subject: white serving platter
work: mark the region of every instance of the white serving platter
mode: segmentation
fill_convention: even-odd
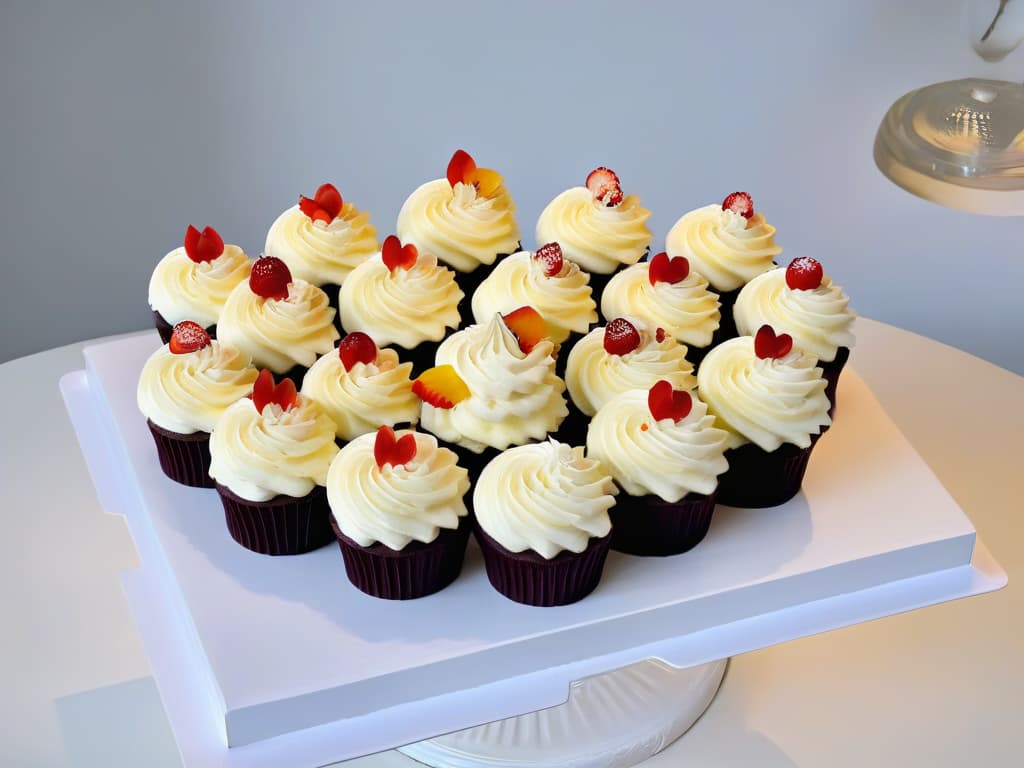
[[[578,604],[556,609],[533,608],[509,602],[489,587],[478,551],[471,544],[463,574],[449,589],[416,601],[396,603],[369,598],[347,583],[339,551],[333,546],[294,558],[269,558],[246,551],[229,538],[215,491],[181,487],[162,476],[150,435],[134,401],[141,364],[159,344],[155,332],[86,348],[86,370],[64,377],[62,388],[102,503],[108,511],[126,516],[143,568],[125,574],[125,587],[186,766],[253,768],[283,764],[312,766],[369,753],[564,702],[571,682],[651,657],[684,668],[785,640],[1000,587],[1006,577],[976,540],[974,528],[851,368],[844,372],[835,427],[816,446],[802,492],[787,504],[768,510],[718,509],[706,540],[690,553],[666,559],[638,558],[612,553],[597,591]]]

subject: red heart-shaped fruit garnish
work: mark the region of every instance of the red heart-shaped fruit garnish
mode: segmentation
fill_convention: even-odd
[[[564,265],[563,254],[560,245],[556,242],[552,242],[539,247],[532,257],[543,264],[545,276],[550,277],[558,276],[561,272]]]
[[[263,412],[264,408],[271,403],[279,405],[285,411],[296,404],[298,397],[296,386],[291,379],[285,378],[275,386],[273,375],[269,369],[262,369],[259,374],[255,383],[252,398],[254,405],[259,413]]]
[[[465,182],[470,173],[476,169],[476,163],[468,153],[459,148],[453,155],[447,167],[446,175],[447,179],[452,187],[461,182]]]
[[[675,390],[668,380],[660,380],[650,388],[648,396],[648,406],[651,414],[656,421],[669,418],[676,422],[680,421],[688,415],[692,408],[692,397],[689,392],[681,390]]]
[[[357,363],[370,364],[376,360],[378,350],[376,345],[370,336],[365,333],[357,331],[347,334],[339,343],[338,350],[339,356],[346,370],[350,372]]]
[[[374,445],[374,457],[378,467],[382,469],[387,463],[396,466],[401,466],[406,464],[416,457],[417,449],[414,433],[410,432],[397,439],[394,431],[390,426],[382,425],[378,430]]]
[[[793,344],[792,337],[785,333],[777,335],[770,325],[765,324],[758,329],[754,341],[755,355],[761,359],[778,359],[786,356],[792,349]]]
[[[184,249],[189,259],[196,263],[209,262],[220,256],[224,250],[224,243],[218,232],[210,226],[205,227],[201,232],[193,226],[189,224],[184,240]]]
[[[249,279],[249,285],[253,293],[268,299],[285,299],[288,295],[288,287],[292,280],[291,272],[283,260],[274,257],[262,256],[253,264]]]
[[[391,273],[398,268],[409,270],[415,265],[418,255],[416,247],[410,243],[403,246],[396,235],[389,235],[382,245],[382,260]]]
[[[192,321],[182,321],[174,326],[169,343],[169,351],[174,354],[185,354],[197,351],[212,343],[210,337],[203,327]]]
[[[722,204],[722,210],[730,210],[742,216],[747,220],[751,219],[754,213],[754,208],[751,196],[745,192],[734,192],[727,196]]]
[[[808,257],[800,257],[793,260],[786,269],[785,278],[788,288],[795,290],[814,290],[820,286],[823,278],[823,269],[821,264],[815,259]]]
[[[641,337],[636,327],[626,319],[621,317],[612,319],[604,328],[603,346],[607,354],[624,355],[637,349],[641,343]]]
[[[689,261],[683,256],[677,256],[670,259],[665,252],[660,252],[651,258],[648,271],[650,284],[654,285],[660,282],[675,284],[685,279],[689,273]]]
[[[320,186],[312,199],[303,196],[299,197],[299,206],[301,211],[314,221],[322,221],[328,224],[339,215],[343,206],[343,200],[341,194],[333,184],[325,183]]]

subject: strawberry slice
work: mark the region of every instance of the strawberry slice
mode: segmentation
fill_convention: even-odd
[[[508,328],[516,335],[521,351],[527,354],[542,340],[548,337],[547,325],[540,313],[531,306],[526,305],[518,308],[507,314],[503,315],[502,319]]]
[[[641,337],[636,327],[626,319],[620,317],[614,319],[607,324],[604,331],[603,347],[608,354],[624,355],[637,349],[641,343]]]
[[[754,213],[754,208],[751,196],[745,192],[735,192],[728,195],[722,203],[722,210],[730,210],[742,216],[747,220],[751,219]]]
[[[416,263],[418,256],[418,252],[415,246],[410,243],[402,246],[397,236],[389,235],[382,245],[382,260],[392,274],[398,267],[409,271]]]
[[[689,273],[689,261],[683,256],[677,256],[670,259],[665,252],[660,252],[650,259],[648,274],[651,285],[655,285],[659,282],[674,284],[678,283],[685,279]]]
[[[285,299],[288,295],[288,287],[292,280],[291,273],[284,261],[275,257],[261,256],[253,265],[249,279],[250,289],[256,294],[268,299]]]
[[[291,379],[285,378],[275,386],[273,375],[269,369],[262,369],[257,377],[252,395],[252,399],[258,413],[262,413],[265,407],[270,404],[277,404],[285,411],[297,404],[298,396],[295,384]]]
[[[791,335],[785,333],[776,335],[773,329],[770,325],[765,324],[760,327],[755,335],[754,344],[756,356],[761,359],[778,359],[786,356],[792,349],[793,344]]]
[[[467,386],[451,365],[441,365],[424,371],[413,383],[412,390],[421,400],[436,408],[449,409],[470,397],[470,392]]]
[[[648,407],[653,418],[657,421],[670,418],[676,423],[686,417],[692,411],[692,397],[689,392],[681,390],[675,390],[668,380],[660,380],[650,388],[648,396]]]
[[[587,176],[585,185],[597,201],[603,203],[608,207],[612,207],[622,202],[623,196],[618,176],[610,169],[603,167],[598,167]]]
[[[312,199],[303,196],[299,197],[299,206],[301,211],[314,221],[321,221],[327,224],[334,220],[341,212],[343,205],[342,196],[335,186],[329,183],[320,185]]]
[[[403,466],[414,459],[417,452],[417,448],[414,434],[410,432],[397,439],[393,428],[383,424],[378,430],[374,445],[374,457],[378,467],[382,469],[387,464],[394,466]]]
[[[211,342],[210,336],[202,326],[192,321],[182,321],[174,326],[169,343],[169,351],[173,354],[185,354],[197,351],[208,346]]]
[[[548,277],[552,277],[559,276],[564,266],[563,254],[560,245],[556,242],[551,242],[542,246],[534,253],[533,258],[544,264],[544,274]]]
[[[224,244],[222,238],[214,228],[207,226],[201,231],[189,224],[184,239],[184,249],[189,259],[196,263],[209,262],[220,256],[224,250]]]
[[[357,363],[370,364],[376,360],[378,349],[371,337],[365,333],[357,331],[348,334],[339,342],[338,353],[346,371],[350,371]]]
[[[814,290],[820,286],[824,275],[822,265],[815,259],[808,257],[799,257],[790,262],[786,270],[785,277],[788,288],[795,290]]]

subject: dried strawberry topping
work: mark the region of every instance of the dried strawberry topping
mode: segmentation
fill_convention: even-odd
[[[415,246],[410,243],[403,246],[396,235],[389,235],[382,245],[382,260],[391,273],[400,268],[407,270],[412,269],[418,259],[418,252]]]
[[[201,231],[189,224],[184,239],[184,248],[187,256],[194,262],[199,263],[212,261],[221,255],[224,250],[224,244],[220,235],[213,227],[207,226]]]
[[[262,369],[257,377],[252,395],[253,403],[260,414],[268,404],[276,404],[286,411],[297,403],[298,395],[294,382],[289,378],[285,378],[275,386],[273,375],[269,369]]]
[[[800,257],[793,260],[786,269],[785,278],[788,287],[794,290],[814,290],[820,286],[824,275],[822,265],[815,259],[808,257]]]
[[[689,262],[684,256],[677,256],[670,259],[665,252],[660,252],[650,259],[648,271],[649,280],[652,285],[662,282],[673,284],[679,283],[686,278],[689,273]]]
[[[612,207],[621,203],[623,199],[623,195],[618,176],[608,168],[598,167],[588,175],[585,185],[597,201],[604,203],[607,207]]]
[[[418,452],[414,434],[410,432],[396,439],[396,435],[392,427],[383,424],[378,430],[374,445],[374,457],[378,467],[382,469],[387,464],[394,466],[402,466],[413,460]]]
[[[605,328],[603,343],[605,351],[609,354],[624,355],[637,349],[641,343],[641,337],[636,327],[626,319],[619,317],[609,322]]]
[[[754,344],[756,356],[761,359],[778,359],[786,356],[792,349],[793,344],[791,335],[785,333],[776,335],[771,325],[766,324],[761,326],[755,335]]]
[[[288,295],[288,287],[292,280],[291,273],[284,261],[275,257],[262,256],[254,263],[250,274],[249,283],[250,289],[256,294],[268,299],[285,299]]]
[[[533,258],[543,263],[544,267],[544,274],[548,277],[553,277],[558,276],[561,272],[564,264],[562,250],[560,246],[557,242],[551,242],[540,247],[534,254]]]
[[[212,343],[210,337],[205,329],[197,323],[190,321],[182,321],[174,326],[169,343],[169,351],[174,354],[185,354],[197,351]]]
[[[754,215],[754,208],[751,196],[745,192],[734,192],[727,196],[722,204],[722,210],[730,210],[740,215],[749,220]]]
[[[649,390],[648,399],[648,407],[654,419],[658,421],[663,419],[670,418],[677,422],[686,417],[692,409],[692,397],[689,392],[681,390],[675,390],[668,380],[660,380]]]
[[[299,209],[314,221],[321,221],[325,223],[330,223],[339,215],[343,207],[343,198],[335,186],[329,183],[325,183],[318,188],[313,198],[299,196]]]
[[[370,336],[365,333],[357,331],[348,334],[339,342],[338,353],[346,371],[350,371],[357,363],[370,364],[376,360],[378,350],[376,345]]]

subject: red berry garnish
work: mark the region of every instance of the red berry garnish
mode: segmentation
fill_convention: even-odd
[[[409,270],[415,265],[418,255],[416,247],[410,243],[402,246],[397,236],[389,235],[382,245],[382,260],[391,273],[398,268]]]
[[[692,397],[689,392],[674,389],[668,380],[660,380],[650,388],[648,396],[648,407],[653,418],[657,421],[671,417],[676,423],[686,417],[692,409]]]
[[[350,371],[357,363],[370,364],[376,360],[378,350],[376,345],[370,336],[365,333],[357,331],[348,334],[339,342],[338,353],[346,371]]]
[[[599,167],[588,174],[585,186],[594,196],[595,200],[604,203],[607,207],[612,207],[622,202],[623,196],[618,176],[608,168]]]
[[[548,337],[547,325],[540,313],[531,306],[526,305],[502,316],[502,319],[508,328],[516,335],[521,351],[527,354],[542,340]]]
[[[651,285],[663,282],[674,284],[678,283],[685,279],[689,273],[689,261],[683,256],[677,256],[670,259],[665,252],[660,252],[650,259],[648,274]]]
[[[624,355],[637,349],[641,343],[641,337],[636,327],[626,319],[619,317],[609,322],[605,328],[603,343],[605,351],[609,354]]]
[[[342,196],[334,185],[326,183],[318,188],[313,198],[299,196],[299,209],[314,221],[322,221],[328,224],[339,215],[343,206]]]
[[[556,242],[552,242],[539,247],[532,257],[543,263],[544,267],[544,274],[549,277],[553,277],[559,275],[564,265],[562,251],[560,245]]]
[[[203,327],[192,321],[182,321],[174,326],[169,343],[169,351],[174,354],[185,354],[197,351],[212,343],[210,337]]]
[[[465,183],[470,173],[477,168],[473,158],[468,153],[459,148],[453,155],[448,165],[446,173],[447,180],[453,188],[457,183],[461,182]]]
[[[740,215],[749,220],[754,215],[754,208],[751,196],[745,192],[734,192],[727,196],[722,204],[722,210],[730,210]]]
[[[284,261],[275,257],[262,256],[254,263],[250,274],[249,283],[250,289],[257,295],[270,299],[285,299],[288,295],[288,287],[292,280],[291,273]]]
[[[658,327],[655,333],[655,338],[657,343],[663,343],[666,337],[665,329]]]
[[[758,329],[754,341],[755,353],[758,358],[765,359],[778,359],[786,356],[792,349],[793,344],[791,335],[785,333],[777,335],[770,325],[765,324]]]
[[[265,407],[271,403],[279,405],[285,411],[297,403],[298,395],[294,382],[290,378],[285,378],[275,386],[273,375],[269,369],[264,369],[260,371],[254,386],[252,399],[258,413],[262,413]]]
[[[199,263],[212,261],[221,255],[224,250],[224,243],[218,232],[213,228],[208,226],[201,232],[193,226],[189,224],[184,240],[184,248],[187,255],[192,261]]]
[[[793,260],[786,269],[785,279],[789,288],[795,290],[814,290],[820,286],[823,278],[823,269],[821,264],[815,259],[808,257],[800,257]]]
[[[390,426],[382,425],[378,430],[374,445],[374,459],[381,470],[387,463],[396,466],[403,466],[416,457],[417,449],[414,433],[410,432],[397,439],[394,430]]]
[[[448,409],[468,398],[471,394],[467,386],[451,365],[441,365],[424,371],[413,383],[411,391],[422,400],[435,408]]]

